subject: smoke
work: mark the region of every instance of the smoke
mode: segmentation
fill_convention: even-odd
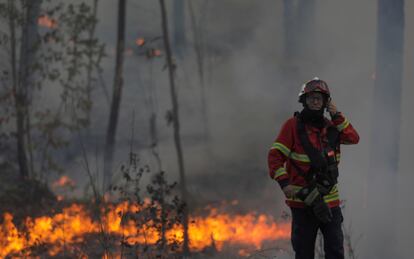
[[[210,138],[206,146],[203,141],[203,122],[200,107],[200,85],[198,77],[189,19],[186,20],[186,34],[189,44],[183,59],[177,59],[177,84],[179,88],[180,110],[186,169],[189,179],[190,191],[194,196],[194,200],[211,201],[226,199],[239,199],[245,208],[265,210],[279,216],[287,208],[283,201],[283,196],[277,184],[268,177],[267,166],[267,152],[283,122],[301,108],[297,100],[297,94],[302,83],[316,76],[326,80],[332,92],[333,100],[361,135],[361,142],[355,146],[342,146],[339,186],[341,198],[345,200],[344,223],[356,245],[355,249],[360,256],[368,252],[374,228],[382,228],[368,223],[376,220],[370,209],[373,203],[380,205],[381,201],[368,199],[370,144],[370,135],[373,129],[371,115],[388,107],[377,107],[373,111],[373,96],[375,73],[376,19],[376,1],[316,1],[314,22],[315,28],[313,37],[298,36],[303,46],[307,46],[308,39],[312,39],[313,52],[293,60],[285,60],[283,37],[283,1],[264,1],[232,0],[210,1],[206,9],[200,9],[202,1],[194,1],[197,15],[206,15],[204,22],[207,49],[205,61],[206,88],[209,120]],[[131,49],[132,54],[126,57],[123,96],[117,136],[117,151],[115,161],[125,161],[131,146],[131,135],[134,130],[133,148],[145,162],[154,163],[149,148],[149,117],[148,100],[150,91],[156,92],[156,107],[159,138],[159,151],[166,171],[170,180],[178,180],[178,174],[172,132],[165,119],[165,115],[171,107],[164,57],[148,60],[142,54],[142,50],[134,44],[136,38],[152,39],[161,35],[158,1],[144,0],[137,2],[128,2],[127,21],[127,48]],[[398,179],[397,186],[388,186],[397,190],[396,211],[388,211],[396,214],[397,222],[386,222],[395,226],[397,232],[396,249],[399,253],[396,258],[410,258],[413,226],[414,210],[412,199],[411,148],[413,144],[411,116],[413,91],[411,86],[414,55],[409,48],[414,42],[411,28],[414,3],[407,1],[405,8],[406,20],[405,64],[403,89],[401,136]],[[108,56],[103,64],[104,72],[103,76],[109,94],[112,89],[116,27],[116,1],[102,0],[99,7],[98,35],[107,45]],[[100,86],[96,86],[91,138],[86,141],[91,158],[96,147],[102,148],[108,120],[109,105]],[[288,74],[284,72],[288,63],[296,67],[297,73]],[[80,179],[84,177],[77,164],[70,163]],[[162,41],[153,41],[151,46],[162,50]],[[170,27],[173,27],[172,6],[169,10]]]

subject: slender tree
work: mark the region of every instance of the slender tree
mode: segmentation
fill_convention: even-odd
[[[203,135],[205,144],[208,144],[210,137],[208,110],[207,92],[205,78],[205,52],[206,48],[205,35],[205,30],[206,12],[207,8],[208,0],[203,3],[202,15],[198,17],[196,15],[195,9],[192,1],[188,1],[188,8],[190,16],[191,27],[192,31],[193,41],[194,50],[196,55],[196,61],[201,93],[200,95],[201,103],[201,113],[203,129]],[[211,152],[208,147],[208,153],[211,157]]]
[[[11,41],[12,81],[13,88],[15,95],[16,117],[17,152],[20,175],[23,179],[29,177],[29,166],[26,152],[27,148],[27,141],[31,138],[27,138],[30,134],[29,130],[30,120],[28,110],[30,92],[33,87],[32,76],[33,70],[30,68],[33,66],[36,50],[39,43],[37,28],[37,19],[40,13],[41,0],[29,1],[23,1],[24,9],[24,20],[22,26],[22,36],[20,48],[20,55],[19,64],[17,67],[16,42],[16,34],[15,19],[16,19],[14,2],[9,0],[8,4],[11,14],[9,18]]]
[[[175,71],[175,67],[173,63],[171,47],[169,42],[168,21],[164,0],[159,0],[161,11],[162,27],[164,44],[166,52],[166,58],[168,69],[170,87],[172,103],[172,119],[174,131],[174,138],[177,155],[179,169],[180,181],[180,188],[181,192],[182,200],[185,204],[183,214],[183,219],[182,221],[184,230],[183,253],[188,255],[189,251],[188,226],[188,215],[189,211],[188,206],[188,194],[186,184],[186,180],[184,162],[183,152],[181,142],[180,131],[179,108],[174,76]]]
[[[174,27],[173,40],[172,45],[174,49],[177,56],[181,58],[183,57],[186,45],[185,21],[185,8],[184,1],[186,0],[176,0],[174,1],[173,1],[174,23]]]
[[[92,9],[92,14],[91,19],[93,19],[93,21],[89,27],[88,31],[88,35],[89,47],[87,53],[88,61],[86,77],[87,77],[86,82],[86,86],[87,100],[90,105],[92,102],[91,98],[91,94],[93,87],[93,83],[97,80],[93,78],[93,72],[95,68],[99,70],[99,68],[97,64],[99,64],[99,60],[95,60],[94,57],[94,53],[93,42],[96,41],[95,35],[95,31],[97,22],[97,18],[98,0],[93,0]],[[89,116],[88,115],[88,120],[90,120]]]
[[[312,72],[313,66],[304,66],[304,64],[314,63],[318,60],[314,54],[316,51],[316,38],[314,34],[315,18],[315,0],[283,0],[283,40],[284,60],[282,69],[283,69],[282,77],[288,87],[285,90],[287,95],[292,95],[297,93],[298,77],[299,81],[303,80],[304,75],[309,76],[309,72]],[[292,105],[296,106],[296,104],[287,103],[283,106],[287,109],[293,109]],[[281,102],[287,101],[284,98]]]
[[[369,206],[369,233],[372,244],[369,244],[371,253],[370,258],[392,258],[396,256],[395,243],[396,238],[395,217],[399,155],[400,130],[401,118],[401,97],[403,62],[404,34],[404,0],[378,0],[376,63],[374,98],[372,121],[370,163],[368,192],[370,200],[378,202],[371,202]],[[372,220],[371,215],[376,215]]]
[[[283,20],[284,38],[283,36],[284,42],[284,53],[285,57],[284,58],[289,61],[289,60],[293,59],[296,49],[297,40],[296,35],[296,8],[295,1],[289,0],[284,0],[283,3]]]
[[[293,69],[293,71],[287,71],[293,74],[297,72],[294,68],[296,67],[306,59],[310,60],[314,62],[315,57],[312,55],[315,51],[315,43],[316,39],[315,34],[315,12],[316,5],[315,0],[284,0],[283,5],[284,48],[285,58],[288,64],[291,64],[292,68],[288,68],[288,70]]]
[[[147,90],[148,94],[147,101],[147,105],[149,109],[150,116],[149,117],[149,125],[150,143],[151,151],[156,161],[158,172],[163,171],[163,168],[161,158],[159,154],[158,145],[159,137],[157,123],[157,119],[158,111],[157,107],[158,103],[153,77],[153,58],[155,57],[150,57],[150,73],[149,71],[150,81]]]
[[[296,17],[296,21],[295,38],[296,42],[295,45],[297,48],[296,56],[302,58],[308,59],[307,63],[309,62],[313,63],[316,61],[316,57],[314,55],[316,46],[315,27],[315,19],[316,5],[315,0],[302,0],[298,2]]]
[[[17,148],[17,157],[20,175],[21,178],[26,178],[28,175],[27,157],[25,152],[24,131],[24,114],[22,104],[21,90],[18,84],[17,79],[17,67],[16,40],[16,28],[14,14],[16,13],[16,9],[13,0],[9,0],[8,3],[9,20],[10,38],[11,60],[11,65],[12,89],[14,94],[15,100],[14,102],[16,111],[16,132],[17,142],[16,140]]]
[[[1,54],[9,55],[9,59],[4,59],[7,65],[2,67],[2,74],[0,81],[3,85],[1,91],[4,98],[0,99],[1,111],[1,118],[7,118],[0,123],[7,125],[7,140],[14,138],[17,145],[15,149],[16,162],[19,169],[19,176],[25,178],[29,177],[36,180],[45,180],[49,172],[59,172],[63,170],[55,160],[53,151],[68,146],[69,133],[88,124],[86,117],[90,110],[91,102],[86,100],[85,81],[89,82],[93,78],[86,75],[87,57],[97,66],[103,54],[103,48],[97,39],[85,39],[86,29],[95,24],[96,20],[91,17],[91,10],[88,5],[83,2],[76,4],[60,2],[43,5],[41,0],[30,1],[26,0],[18,1],[8,0],[0,3],[0,18],[8,22],[9,32],[1,32],[0,48]],[[59,89],[52,102],[46,102],[35,97],[42,96],[51,89]],[[47,96],[53,95],[57,91],[52,91]]]
[[[104,191],[106,191],[110,184],[112,176],[112,170],[113,158],[115,143],[116,132],[118,120],[119,109],[121,101],[122,90],[123,82],[123,65],[125,42],[125,33],[126,11],[126,0],[119,0],[118,5],[118,21],[117,38],[116,59],[114,79],[112,99],[111,103],[109,120],[107,130],[105,150],[104,157]]]

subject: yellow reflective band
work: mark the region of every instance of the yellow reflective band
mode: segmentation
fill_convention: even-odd
[[[335,184],[332,188],[329,194],[327,195],[332,194],[336,192],[338,192],[338,184]]]
[[[305,162],[310,162],[310,161],[309,157],[305,154],[302,154],[293,152],[290,154],[290,158],[291,158],[298,161]]]
[[[323,197],[325,201],[325,202],[329,202],[334,201],[339,199],[338,184],[335,184],[332,189],[331,192]]]
[[[338,192],[334,194],[325,195],[323,198],[325,202],[329,202],[337,200],[339,200],[339,194]]]
[[[275,179],[283,175],[287,174],[286,169],[283,167],[280,168],[275,171],[274,179]]]
[[[337,126],[338,131],[340,131],[340,132],[349,126],[350,123],[349,122],[346,118],[345,119],[342,123]]]
[[[291,152],[291,150],[281,143],[280,142],[276,142],[272,145],[271,149],[277,149],[283,153],[286,156],[298,161],[305,162],[310,162],[310,161],[309,157],[305,154],[295,153],[297,152]]]
[[[341,154],[337,153],[336,156],[336,161],[339,162],[341,157]]]
[[[289,148],[286,147],[286,146],[279,142],[274,142],[271,148],[272,149],[277,149],[282,152],[285,156],[289,156],[290,152],[291,152]]]
[[[339,200],[339,198],[338,185],[336,184],[332,189],[330,193],[324,196],[323,197],[323,198],[325,202],[329,202]],[[291,201],[304,203],[301,199],[294,197],[290,198],[287,198],[288,201]],[[299,191],[304,186],[300,186],[292,185],[293,188],[295,192]]]

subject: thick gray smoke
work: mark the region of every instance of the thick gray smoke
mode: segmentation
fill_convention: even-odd
[[[189,18],[185,21],[188,44],[183,60],[176,58],[185,160],[191,191],[196,199],[207,201],[216,201],[224,199],[238,199],[249,209],[265,210],[278,216],[287,207],[283,203],[283,196],[277,184],[271,181],[267,174],[267,153],[282,123],[301,107],[297,101],[297,94],[302,83],[316,76],[326,80],[331,89],[333,100],[358,131],[362,140],[357,146],[343,146],[340,170],[340,195],[345,202],[344,225],[354,243],[357,254],[364,257],[375,238],[373,224],[376,217],[369,212],[370,205],[381,206],[381,200],[368,200],[370,137],[372,129],[371,114],[388,107],[372,107],[375,72],[376,20],[376,1],[321,1],[316,1],[314,33],[311,38],[314,49],[310,56],[286,61],[283,26],[283,1],[262,0],[258,1],[234,0],[208,1],[208,5],[201,9],[202,0],[194,1],[196,16],[205,15],[204,25],[207,50],[205,60],[205,71],[210,137],[207,147],[203,141],[203,122],[200,106],[200,88]],[[172,136],[172,128],[168,126],[164,118],[171,105],[166,71],[162,71],[165,61],[163,57],[151,61],[146,59],[134,42],[137,37],[152,39],[161,35],[158,1],[150,0],[128,1],[127,46],[130,50],[125,63],[125,89],[123,93],[117,140],[118,146],[116,155],[118,163],[126,160],[130,147],[132,117],[135,116],[135,134],[134,148],[144,159],[151,161],[149,146],[149,105],[148,100],[150,91],[156,92],[156,107],[160,142],[159,146],[164,168],[171,179],[178,179],[176,159]],[[395,213],[397,221],[386,223],[394,225],[397,231],[396,249],[398,253],[395,258],[412,258],[413,254],[411,250],[414,212],[412,185],[414,178],[411,168],[411,152],[414,142],[412,135],[412,111],[414,55],[410,48],[414,44],[412,31],[414,3],[406,1],[405,13],[406,19],[405,65],[403,86],[401,134],[398,180],[397,186],[388,186],[397,190],[396,210],[387,213]],[[116,1],[100,0],[98,35],[106,43],[109,56],[104,63],[104,77],[109,93],[112,87],[116,30]],[[109,107],[102,90],[97,88],[95,94],[93,136],[89,144],[91,150],[103,146]],[[295,65],[298,73],[284,74],[287,63]],[[168,8],[171,28],[173,28],[172,8]],[[160,40],[151,43],[156,48],[163,48]],[[298,37],[305,46],[309,38]],[[388,249],[385,243],[382,249]]]

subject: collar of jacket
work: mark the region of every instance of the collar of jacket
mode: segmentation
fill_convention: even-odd
[[[308,109],[310,108],[305,107],[304,108],[300,113],[299,115],[300,115],[304,123],[311,126],[316,128],[321,129],[325,128],[327,126],[327,122],[323,114],[324,112],[324,110],[322,109],[317,111],[313,110]]]

